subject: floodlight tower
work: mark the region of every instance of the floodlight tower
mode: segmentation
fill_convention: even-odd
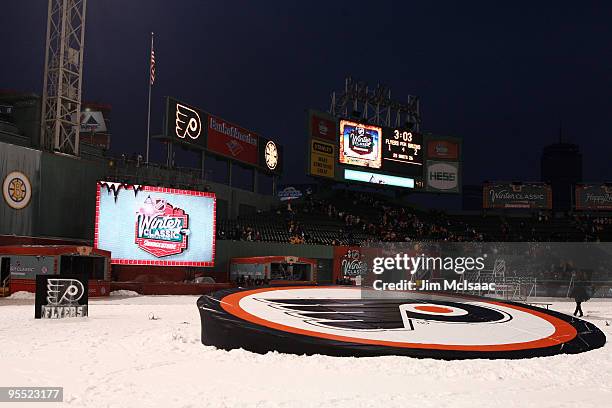
[[[405,103],[397,101],[391,98],[391,90],[386,86],[379,84],[375,88],[371,88],[364,82],[356,80],[349,76],[345,80],[344,90],[340,92],[332,91],[330,113],[334,116],[353,117],[367,121],[374,124],[390,127],[408,127],[419,132],[421,123],[420,102],[419,97],[410,95]]]
[[[75,156],[79,156],[79,140],[83,59],[86,6],[86,0],[49,0],[46,39],[45,65],[41,123],[41,149],[64,153]]]

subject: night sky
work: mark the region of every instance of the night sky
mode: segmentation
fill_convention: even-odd
[[[305,182],[305,108],[329,109],[331,90],[342,88],[347,74],[375,85],[379,82],[390,86],[394,95],[404,101],[407,94],[420,95],[424,131],[464,137],[464,183],[479,183],[484,180],[539,180],[539,156],[544,145],[558,140],[561,123],[565,140],[579,143],[583,152],[585,181],[612,180],[612,2],[455,2],[291,1],[115,0],[88,0],[85,46],[83,100],[112,104],[113,154],[144,152],[150,31],[156,32],[157,80],[153,90],[153,133],[161,133],[164,96],[171,95],[284,144],[287,158],[283,182]],[[0,63],[0,87],[42,94],[47,1],[43,0],[2,1],[0,17],[2,56]],[[183,152],[186,167],[198,162]],[[163,161],[162,150],[156,147],[154,158]]]

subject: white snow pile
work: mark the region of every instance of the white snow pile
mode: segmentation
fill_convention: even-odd
[[[9,296],[8,295],[8,299],[17,299],[34,300],[35,298],[35,293],[24,291],[20,291],[13,293]]]
[[[140,294],[134,291],[129,290],[125,290],[121,289],[123,290],[116,290],[111,292],[110,295],[112,297],[134,297],[141,296]]]
[[[610,340],[605,347],[585,353],[518,360],[474,360],[446,361],[400,357],[345,358],[322,356],[301,356],[273,353],[260,355],[241,350],[227,352],[202,345],[200,320],[195,296],[141,296],[129,298],[90,298],[89,318],[34,319],[32,305],[18,305],[0,298],[0,385],[5,386],[64,386],[64,404],[46,403],[44,407],[145,407],[149,408],[192,407],[300,408],[305,407],[359,408],[370,407],[468,408],[477,407],[532,408],[608,408],[612,400],[612,351],[610,343],[612,328],[604,323],[612,320],[612,302],[589,301],[584,304],[585,318],[600,327]],[[553,303],[551,309],[567,313],[573,312],[574,303]],[[0,404],[6,407],[24,408],[24,404]],[[149,320],[150,313],[162,318]]]

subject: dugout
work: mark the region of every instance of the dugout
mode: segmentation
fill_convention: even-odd
[[[3,287],[8,283],[9,293],[21,291],[36,292],[36,275],[59,275],[63,273],[87,273],[89,277],[89,296],[108,296],[110,292],[110,252],[87,246],[65,245],[17,245],[13,246],[0,246],[0,267]]]
[[[316,283],[317,261],[313,259],[294,256],[261,256],[257,257],[231,258],[230,262],[230,280],[235,281],[242,276],[242,277],[254,279],[268,279],[272,284],[279,283]]]

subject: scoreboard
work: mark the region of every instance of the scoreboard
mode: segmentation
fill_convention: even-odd
[[[459,192],[460,153],[459,153],[460,139],[449,137],[440,137],[422,134],[406,127],[389,127],[372,124],[359,119],[334,117],[326,113],[309,110],[308,132],[310,164],[307,169],[307,173],[312,176],[332,179],[338,182],[356,182],[390,186],[406,189],[441,192]],[[447,173],[452,173],[453,183],[441,184],[437,178],[443,167]]]
[[[404,128],[398,127],[391,128],[372,125],[352,120],[342,119],[339,122],[339,132],[338,136],[339,152],[338,160],[339,164],[378,170],[386,174],[401,176],[408,176],[412,178],[422,178],[424,161],[423,156],[423,135]]]
[[[413,176],[422,176],[423,172],[423,138],[421,134],[406,129],[398,128],[383,128],[383,152],[382,156],[383,162],[382,169],[389,172]]]

